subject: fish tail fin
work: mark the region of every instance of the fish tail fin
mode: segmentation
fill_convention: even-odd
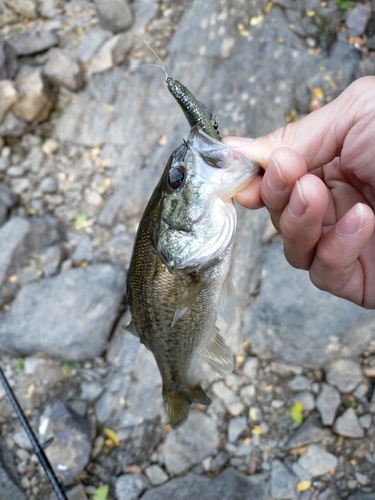
[[[186,421],[188,417],[190,406],[190,402],[187,395],[177,392],[173,390],[167,389],[163,386],[163,397],[166,405],[166,409],[170,424],[173,429],[176,429]]]
[[[189,391],[189,393],[180,393],[174,390],[163,387],[163,397],[166,405],[166,409],[171,427],[176,430],[180,426],[187,420],[191,403],[195,402],[207,405],[211,404],[211,400],[199,385],[198,385]]]

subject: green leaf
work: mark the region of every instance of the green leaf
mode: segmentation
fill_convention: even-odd
[[[302,424],[303,420],[303,403],[299,401],[297,401],[291,408],[290,413],[291,417],[295,423],[299,425]]]
[[[93,500],[106,500],[108,499],[109,489],[109,485],[107,484],[103,484],[105,485],[102,485],[96,489],[93,498]]]
[[[336,3],[340,10],[345,11],[349,10],[354,7],[354,2],[350,0],[336,0]]]

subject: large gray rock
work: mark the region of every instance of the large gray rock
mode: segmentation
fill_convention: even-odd
[[[360,424],[357,416],[353,408],[348,408],[342,415],[337,418],[333,428],[336,433],[340,435],[345,437],[356,438],[363,438],[364,434],[364,431]]]
[[[59,42],[59,38],[54,32],[41,29],[37,30],[28,30],[11,36],[8,42],[15,50],[18,56],[22,56],[34,54],[44,51],[58,44]]]
[[[18,217],[11,219],[0,228],[0,305],[11,300],[17,292],[21,284],[18,275],[22,274],[22,270],[30,264],[30,261],[35,262],[35,256],[41,257],[44,252],[50,247],[56,245],[60,246],[65,238],[64,232],[61,226],[57,220],[49,215],[43,218],[33,218],[25,219]],[[11,275],[15,275],[17,279],[9,281],[8,279]]]
[[[313,477],[321,476],[327,473],[336,468],[338,461],[336,456],[328,452],[320,446],[315,444],[309,445],[307,450],[299,459],[298,464],[305,470]]]
[[[16,78],[16,86],[19,96],[17,102],[13,105],[12,110],[16,116],[28,122],[41,122],[47,119],[54,104],[55,97],[48,83],[42,73],[42,69],[25,66],[23,65]]]
[[[369,330],[367,335],[352,334],[349,328],[365,320],[375,318],[375,313],[364,309],[349,302],[317,289],[309,280],[308,273],[292,268],[284,258],[282,245],[272,244],[264,249],[265,259],[260,293],[256,300],[245,311],[243,329],[250,341],[255,354],[267,358],[272,358],[287,362],[318,366],[322,366],[332,359],[348,353],[353,357],[365,350],[371,338],[375,338],[375,330]]]
[[[190,413],[188,420],[185,424],[175,431],[171,431],[166,438],[163,451],[164,459],[167,470],[172,474],[178,474],[200,462],[205,458],[211,455],[219,443],[219,436],[214,421],[208,416],[200,412],[192,410]]]
[[[110,333],[125,286],[125,273],[109,264],[99,264],[83,268],[72,269],[53,277],[40,279],[25,285],[17,296],[10,309],[4,315],[0,329],[0,347],[6,350],[21,355],[26,355],[41,351],[53,357],[66,360],[80,360],[89,359],[101,354]]]
[[[103,27],[116,33],[124,31],[130,27],[133,20],[133,16],[129,1],[127,0],[95,0],[98,16]]]
[[[162,396],[162,384],[161,377],[152,353],[143,346],[138,338],[124,330],[122,325],[127,324],[130,320],[122,318],[119,322],[109,348],[107,357],[110,367],[103,391],[95,406],[96,416],[101,425],[115,429],[122,442],[124,450],[121,459],[124,467],[149,457],[161,438],[162,431],[160,427],[161,415],[164,406]]]
[[[362,376],[360,367],[359,363],[353,360],[347,359],[343,359],[339,360],[335,360],[325,369],[327,381],[332,385],[336,386],[342,393],[349,393],[353,391],[358,385],[362,381]]]
[[[158,487],[149,489],[141,498],[143,500],[163,500],[167,499],[182,500],[198,499],[203,500],[271,500],[267,478],[265,475],[257,475],[250,477],[243,474],[231,468],[227,468],[218,476],[212,480],[206,477],[199,476],[191,472],[185,476],[174,479]]]
[[[138,500],[140,495],[146,488],[149,482],[145,476],[138,473],[132,474],[126,474],[121,476],[116,479],[115,489],[116,493],[116,500]]]
[[[336,414],[341,402],[340,394],[336,389],[328,384],[323,383],[322,387],[317,399],[316,404],[318,410],[320,414],[322,421],[324,425],[332,425],[334,421]]]
[[[21,486],[17,470],[13,458],[12,454],[4,442],[0,437],[0,500],[25,500],[26,496]]]
[[[40,438],[42,443],[53,437],[53,440],[46,450],[46,454],[52,466],[63,484],[71,484],[73,480],[85,467],[88,463],[91,451],[91,441],[90,437],[91,429],[88,421],[81,416],[73,412],[63,402],[55,402],[46,408],[41,417],[40,428],[43,428],[43,432]]]
[[[78,63],[66,54],[63,50],[56,48],[49,50],[48,60],[44,67],[44,73],[51,83],[58,86],[62,86],[74,92],[80,90],[84,84],[82,71]]]
[[[271,492],[272,498],[276,499],[293,500],[297,500],[296,485],[296,479],[286,466],[279,460],[272,460],[271,485]]]

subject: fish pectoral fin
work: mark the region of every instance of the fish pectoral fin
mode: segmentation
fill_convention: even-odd
[[[181,296],[177,305],[171,326],[173,328],[177,321],[187,312],[198,296],[201,291],[203,287],[203,282],[193,279],[192,281],[184,291]]]
[[[218,313],[225,321],[228,325],[232,325],[234,323],[236,314],[235,306],[236,298],[235,292],[232,280],[229,274],[228,274],[223,284],[220,297]]]
[[[128,325],[124,325],[121,327],[130,333],[139,338],[139,335],[134,324],[133,320],[132,319]]]
[[[190,408],[190,402],[188,398],[185,394],[181,394],[177,392],[172,390],[168,390],[163,386],[163,397],[166,405],[166,409],[170,425],[173,429],[177,429],[180,426],[187,420]]]
[[[205,360],[216,372],[222,375],[228,374],[232,372],[234,367],[234,362],[233,355],[228,347],[225,342],[222,336],[218,332],[218,330],[215,326],[215,332],[208,342],[204,347],[199,350],[199,353]]]

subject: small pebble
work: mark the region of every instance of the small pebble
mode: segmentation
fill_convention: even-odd
[[[86,197],[85,198],[87,202],[88,203],[93,206],[99,207],[100,206],[103,204],[103,199],[101,195],[96,191],[90,191]]]
[[[288,387],[294,391],[298,392],[299,391],[310,391],[311,389],[312,384],[311,380],[307,377],[302,375],[298,375],[288,382]]]
[[[359,422],[356,414],[353,408],[348,408],[342,415],[337,418],[335,423],[332,429],[338,434],[345,437],[358,438],[362,438],[364,435],[364,431]]]
[[[152,485],[156,486],[161,484],[167,481],[169,478],[165,471],[158,465],[152,465],[148,467],[147,467],[145,471],[146,474]]]
[[[40,188],[44,193],[48,193],[51,194],[56,192],[58,187],[58,185],[57,181],[54,177],[50,176],[46,176],[48,177],[43,178],[40,184]]]
[[[51,155],[55,153],[59,150],[60,146],[60,144],[55,140],[50,138],[45,141],[42,147],[42,151],[47,155]]]
[[[24,175],[25,171],[23,166],[19,165],[13,165],[15,166],[10,166],[7,170],[7,174],[11,177],[21,177]]]

